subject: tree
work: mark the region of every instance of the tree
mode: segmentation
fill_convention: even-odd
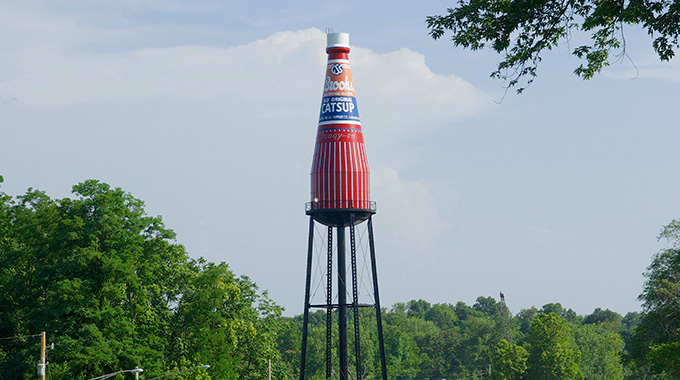
[[[437,325],[440,329],[445,330],[451,329],[455,327],[458,322],[458,318],[454,311],[452,306],[447,304],[435,304],[426,312],[425,317],[426,321],[431,321]]]
[[[173,339],[181,344],[174,360],[180,362],[184,359],[190,359],[202,363],[211,363],[210,375],[219,378],[258,379],[267,371],[268,359],[277,359],[279,355],[275,348],[275,333],[281,310],[269,300],[266,294],[258,295],[256,286],[246,277],[237,278],[224,263],[215,264],[199,260],[195,265],[186,290],[179,302],[174,318]]]
[[[473,309],[482,313],[488,317],[493,317],[500,314],[500,304],[492,297],[477,297],[475,304],[473,305]]]
[[[573,34],[580,32],[590,33],[590,43],[576,47],[571,53],[584,61],[574,70],[575,74],[588,80],[611,63],[611,57],[619,60],[627,56],[624,29],[629,26],[638,26],[645,30],[653,39],[652,45],[662,61],[669,61],[675,54],[675,49],[679,47],[680,25],[680,8],[677,1],[661,0],[633,1],[613,0],[550,0],[538,1],[516,0],[460,0],[456,8],[449,8],[446,15],[428,16],[426,20],[430,35],[435,39],[442,37],[447,31],[451,31],[454,45],[476,50],[488,47],[505,56],[491,76],[508,81],[508,87],[516,86],[520,79],[526,78],[526,85],[531,84],[537,74],[537,67],[545,50],[550,50],[563,41],[569,42]],[[517,89],[519,94],[526,86]]]
[[[553,313],[571,323],[577,324],[581,324],[583,318],[579,316],[571,309],[566,309],[559,303],[550,303],[542,306],[540,313],[548,314]]]
[[[515,319],[519,325],[519,331],[524,335],[528,334],[532,322],[534,318],[538,315],[539,311],[534,307],[527,309],[523,309],[516,315]]]
[[[528,362],[528,379],[533,380],[578,380],[582,378],[579,366],[580,360],[580,352],[570,346],[571,332],[569,322],[553,313],[548,314],[539,314],[533,319],[528,338],[530,346]]]
[[[467,305],[463,302],[459,300],[453,308],[456,315],[459,321],[464,321],[470,318],[478,317],[483,315],[482,313]]]
[[[431,338],[429,344],[420,350],[428,356],[430,366],[429,370],[423,373],[428,375],[445,378],[450,377],[449,374],[455,373],[461,364],[459,358],[456,354],[459,350],[461,345],[461,336],[456,328],[440,332]]]
[[[495,320],[487,318],[486,316],[471,318],[461,322],[460,330],[462,338],[461,349],[456,353],[462,363],[461,367],[469,373],[474,373],[480,370],[487,370],[493,355],[493,348],[500,339],[502,332],[500,327]]]
[[[0,312],[0,320],[8,322],[0,327],[2,336],[28,335],[37,331],[46,331],[59,349],[51,353],[50,374],[57,378],[66,375],[84,378],[146,363],[145,367],[152,372],[164,366],[162,352],[168,343],[163,327],[170,314],[169,303],[175,299],[173,293],[161,290],[168,288],[175,277],[163,275],[175,271],[185,257],[184,249],[167,242],[174,237],[172,231],[165,229],[160,218],[144,215],[143,202],[120,190],[91,179],[73,187],[74,199],[51,200],[45,193],[31,189],[12,204],[5,216],[10,228],[9,234],[14,242],[0,252],[0,303],[4,306]],[[2,372],[15,379],[27,376],[27,365],[33,373],[33,361],[20,350],[11,350],[8,355],[13,361],[2,363]]]
[[[48,352],[48,376],[52,379],[89,378],[127,368],[142,367],[147,378],[208,363],[211,369],[191,372],[190,377],[203,380],[211,378],[258,379],[266,372],[267,357],[278,363],[274,340],[280,309],[247,278],[234,276],[226,264],[214,264],[189,258],[183,246],[174,242],[174,233],[163,225],[162,218],[147,216],[143,202],[122,190],[94,180],[88,180],[73,187],[74,198],[52,199],[43,192],[30,189],[15,200],[0,192],[0,337],[18,338],[0,341],[0,378],[29,380],[34,377],[39,341],[27,337],[46,330],[49,341],[55,343],[57,349]]]
[[[591,324],[586,324],[578,328],[574,331],[574,335],[576,343],[581,353],[581,370],[585,379],[592,380],[618,380],[623,379],[623,367],[621,361],[621,354],[623,346],[623,342],[619,334],[610,331],[600,323],[599,325]]]
[[[424,318],[425,314],[430,310],[431,306],[427,301],[421,299],[417,301],[413,300],[409,301],[407,307],[408,307],[407,316],[409,317]]]
[[[620,332],[623,328],[623,317],[619,314],[615,312],[608,309],[604,310],[600,308],[596,308],[593,313],[585,317],[583,323],[586,324],[601,324],[602,327],[613,332]]]
[[[278,330],[276,334],[277,342],[277,348],[282,361],[282,368],[285,373],[281,378],[299,378],[300,359],[301,332],[295,319],[291,318],[281,317],[278,324]]]
[[[664,227],[658,239],[667,239],[672,243],[672,247],[662,250],[655,255],[645,274],[646,280],[643,290],[639,298],[642,302],[643,311],[639,324],[635,329],[630,339],[628,353],[626,357],[627,361],[637,368],[648,368],[651,372],[673,378],[680,378],[680,310],[680,221],[674,219],[670,224]]]
[[[528,353],[523,347],[512,344],[503,339],[495,346],[492,361],[492,375],[494,380],[517,380],[521,379],[527,368],[527,361]]]
[[[396,325],[388,325],[384,327],[385,352],[387,364],[387,373],[394,377],[403,379],[414,378],[418,375],[422,363],[426,358],[417,345],[412,335],[401,328],[404,326]]]

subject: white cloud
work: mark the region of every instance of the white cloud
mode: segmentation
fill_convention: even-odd
[[[381,124],[390,133],[397,132],[412,135],[433,129],[453,120],[480,113],[490,102],[488,96],[463,79],[455,76],[444,76],[433,73],[425,63],[425,58],[422,54],[406,49],[402,49],[384,54],[379,54],[365,48],[354,48],[351,54],[352,66],[356,73],[354,77],[360,109],[365,105],[372,108],[374,112],[367,120]]]
[[[4,95],[18,98],[20,102],[33,106],[57,106],[103,100],[122,100],[155,97],[165,97],[204,100],[223,95],[252,101],[275,103],[297,98],[313,81],[302,74],[323,58],[318,52],[323,45],[321,32],[314,30],[279,33],[266,40],[232,48],[220,48],[196,46],[184,46],[168,48],[149,48],[126,52],[102,53],[69,53],[51,46],[37,47],[14,54],[14,70],[22,73],[2,82]]]
[[[439,244],[443,234],[448,227],[447,222],[439,215],[440,206],[437,198],[426,184],[417,181],[401,179],[398,170],[391,168],[383,167],[371,171],[372,198],[378,200],[379,213],[376,220],[384,224],[382,228],[385,236],[381,237],[388,244],[392,246],[390,250],[405,260],[415,260],[417,255],[418,260],[440,258],[443,253]]]
[[[320,96],[323,69],[325,36],[320,30],[314,29],[277,33],[268,38],[237,47],[225,48],[205,46],[180,46],[165,48],[144,48],[131,51],[100,52],[78,49],[83,34],[103,36],[113,32],[82,30],[65,18],[56,18],[53,28],[60,31],[60,43],[34,44],[0,55],[4,74],[0,79],[0,94],[5,98],[17,99],[22,104],[33,106],[58,106],[104,100],[124,100],[157,97],[202,100],[223,96],[262,104],[263,108],[295,107]],[[429,70],[422,55],[405,49],[382,55],[357,46],[351,54],[352,64],[357,67],[355,78],[359,88],[360,106],[370,111],[367,116],[374,124],[389,125],[389,132],[409,132],[417,122],[419,128],[479,112],[487,99],[469,83],[457,77],[436,75]],[[32,28],[17,20],[16,33]],[[37,24],[48,23],[48,16],[41,16]]]
[[[650,62],[638,67],[639,73],[639,77],[641,78],[660,79],[680,83],[680,60],[674,60],[670,62]]]
[[[607,76],[618,79],[640,79],[644,78],[651,79],[660,79],[678,83],[680,80],[680,60],[676,59],[666,62],[660,61],[656,53],[651,51],[644,54],[640,54],[627,57],[619,62],[614,63],[602,72]]]

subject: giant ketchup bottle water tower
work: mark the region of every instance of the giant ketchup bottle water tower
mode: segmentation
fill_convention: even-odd
[[[370,177],[348,55],[350,51],[348,33],[329,33],[327,37],[327,49],[328,59],[311,174],[311,202],[306,204],[306,212],[310,217],[305,297],[302,338],[300,380],[305,380],[305,374],[309,312],[311,308],[326,309],[326,379],[333,377],[332,340],[333,313],[337,310],[337,366],[340,380],[348,380],[347,322],[349,310],[353,312],[354,347],[356,379],[363,378],[360,352],[359,307],[371,307],[375,309],[381,365],[382,379],[386,380],[386,369],[372,223],[372,215],[376,212],[375,202],[370,200]],[[327,227],[326,297],[324,303],[310,304],[310,287],[313,259],[315,221]],[[372,303],[359,303],[355,226],[367,221],[368,243],[370,255],[373,298]],[[349,229],[349,238],[351,278],[351,287],[347,287],[346,239],[345,229]],[[333,291],[333,252],[337,255],[337,303]],[[352,299],[348,302],[347,297],[350,290]],[[335,240],[333,234],[336,230]]]

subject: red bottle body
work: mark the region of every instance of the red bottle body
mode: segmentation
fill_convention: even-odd
[[[315,148],[311,174],[311,210],[356,209],[370,210],[373,206],[370,201],[370,176],[359,117],[348,55],[350,48],[341,35],[339,43],[329,35],[328,58]]]

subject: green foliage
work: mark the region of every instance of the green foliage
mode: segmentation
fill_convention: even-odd
[[[580,360],[580,351],[571,347],[571,331],[568,322],[554,313],[540,314],[533,319],[527,342],[530,344],[527,375],[529,380],[578,380],[582,378],[579,366]]]
[[[55,350],[48,350],[48,376],[53,379],[89,378],[140,366],[148,378],[209,363],[211,369],[191,371],[191,378],[216,379],[260,379],[266,371],[266,358],[276,359],[278,354],[274,347],[276,324],[272,321],[280,315],[280,309],[264,294],[258,294],[256,286],[246,278],[236,278],[224,263],[218,265],[190,259],[182,246],[174,243],[174,233],[163,225],[161,218],[146,215],[143,202],[122,190],[94,180],[88,180],[73,187],[74,198],[51,199],[43,192],[31,189],[15,200],[0,192],[0,311],[0,337],[24,337],[46,330],[49,343],[55,342]],[[38,350],[35,338],[0,341],[0,371],[7,379],[33,379]]]
[[[623,346],[623,342],[619,334],[611,331],[600,322],[600,324],[586,324],[577,328],[574,332],[575,341],[581,353],[581,371],[585,379],[600,380],[618,380],[623,379],[623,366],[621,362],[621,355]]]
[[[532,322],[534,318],[538,315],[539,311],[534,307],[527,309],[523,309],[517,314],[516,319],[519,324],[519,328],[520,332],[524,335],[528,334]]]
[[[490,297],[478,297],[474,305],[473,304],[473,309],[489,317],[493,317],[499,315],[500,315],[500,303],[495,300],[494,298]]]
[[[619,314],[608,309],[604,310],[600,308],[596,308],[593,313],[585,317],[583,323],[586,324],[600,324],[604,328],[610,331],[617,332],[621,331],[623,328],[623,317]]]
[[[408,309],[407,313],[408,317],[424,318],[426,314],[432,306],[426,301],[421,299],[417,301],[413,300],[408,302],[407,309]]]
[[[607,327],[609,321],[622,319],[618,314],[598,309],[590,315],[589,324],[583,324],[585,318],[557,303],[546,304],[540,309],[533,308],[522,310],[514,318],[507,310],[500,314],[500,305],[490,297],[479,297],[472,307],[460,301],[456,304],[431,304],[423,300],[394,304],[391,310],[383,311],[384,331],[388,378],[407,379],[443,378],[450,379],[474,379],[485,378],[490,374],[497,379],[580,379],[582,373],[590,378],[621,379],[623,369],[620,359],[623,341],[619,332],[624,333],[634,326],[635,313],[626,317],[630,324],[622,324],[617,332]],[[325,379],[325,312],[310,313],[310,336],[308,340],[307,369],[306,378]],[[298,378],[301,316],[282,319],[277,348],[289,369],[290,379]],[[361,313],[362,339],[363,361],[367,378],[377,378],[379,373],[379,360],[374,315],[367,310]],[[336,316],[334,313],[332,326],[335,352],[337,339]],[[574,321],[569,321],[548,310],[555,310]],[[520,330],[524,324],[528,325],[524,334]],[[510,343],[504,336],[510,336],[515,343]],[[351,331],[349,346],[353,347]]]
[[[553,313],[558,316],[564,319],[573,324],[581,324],[583,320],[582,316],[577,315],[577,313],[571,309],[566,309],[559,303],[551,303],[544,305],[539,313],[548,314]]]
[[[462,345],[462,337],[457,329],[451,329],[442,331],[433,337],[429,345],[423,348],[429,359],[431,368],[423,373],[444,377],[448,374],[457,373],[463,371],[466,366],[461,358],[456,354],[460,352]]]
[[[492,361],[492,365],[494,370],[493,375],[493,379],[498,380],[517,380],[521,379],[527,368],[527,361],[528,353],[523,347],[508,343],[504,338],[495,346]]]
[[[459,322],[458,318],[454,311],[452,306],[447,304],[434,304],[425,314],[425,319],[432,322],[441,330],[448,330],[453,328],[460,323]]]
[[[387,372],[398,378],[415,378],[419,372],[422,360],[419,348],[415,341],[415,337],[411,334],[406,334],[397,326],[389,325],[384,327],[385,353],[387,360]]]
[[[501,338],[500,326],[494,320],[487,318],[471,318],[461,323],[460,329],[462,341],[461,344],[461,349],[456,352],[462,363],[466,363],[465,370],[473,371],[487,368],[491,360],[493,353],[493,348]]]
[[[521,310],[514,318],[507,310],[500,314],[500,305],[490,297],[479,297],[472,307],[460,301],[456,304],[431,304],[423,300],[395,304],[391,309],[383,311],[384,331],[388,378],[409,379],[443,378],[450,379],[473,379],[488,378],[490,369],[494,379],[622,379],[624,369],[631,379],[652,379],[652,377],[635,377],[641,373],[633,368],[624,368],[620,360],[623,344],[622,336],[636,326],[638,313],[628,313],[624,319],[616,313],[598,308],[590,315],[583,317],[557,303],[549,303],[539,309],[533,308]],[[288,371],[287,379],[298,379],[301,316],[279,319],[278,349]],[[325,379],[325,312],[310,313],[310,336],[308,340],[307,369],[306,379]],[[362,333],[362,359],[366,378],[378,378],[380,365],[377,349],[377,339],[373,311],[363,310],[360,316]],[[337,316],[333,313],[333,352],[337,351]],[[353,345],[351,330],[349,336],[350,352]],[[572,321],[556,315],[555,310]],[[350,353],[350,363],[354,360]]]
[[[669,343],[663,343],[652,346],[648,355],[648,358],[651,363],[652,371],[656,373],[666,373],[676,377],[680,372],[680,358],[677,357],[680,352],[680,341],[677,341],[677,337],[673,337],[676,341]]]
[[[674,220],[669,225],[665,226],[659,238],[666,238],[673,244],[671,248],[664,249],[655,255],[645,274],[647,278],[642,293],[639,298],[643,303],[643,313],[630,339],[625,360],[639,372],[649,372],[670,378],[676,378],[680,377],[680,319],[680,222]]]
[[[505,56],[491,76],[508,81],[508,88],[517,85],[520,79],[526,79],[526,83],[518,89],[518,93],[531,84],[537,74],[537,67],[545,51],[556,47],[562,42],[569,42],[574,34],[582,32],[590,35],[590,43],[576,47],[571,53],[583,61],[573,72],[587,80],[609,65],[612,56],[619,60],[626,56],[626,50],[624,30],[627,26],[639,26],[654,38],[652,44],[661,61],[669,61],[675,54],[675,49],[679,47],[680,25],[680,8],[675,1],[660,0],[640,1],[600,0],[552,0],[538,1],[516,0],[460,0],[455,8],[449,8],[446,15],[428,16],[426,20],[430,35],[435,39],[441,38],[447,31],[451,32],[454,45],[477,50],[487,47]]]

